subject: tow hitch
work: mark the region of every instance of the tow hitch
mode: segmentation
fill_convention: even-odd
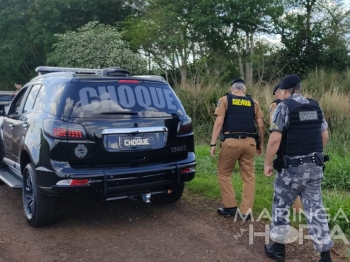
[[[146,203],[151,203],[150,197],[151,199],[151,194],[147,193],[149,194],[143,194],[142,196],[142,200]]]
[[[146,203],[151,203],[151,196],[157,194],[163,194],[167,193],[169,194],[173,191],[171,190],[164,190],[162,191],[157,191],[143,194],[139,194],[122,196],[105,198],[105,201],[110,201],[122,199],[126,199],[126,198],[132,201],[140,200],[140,198]]]

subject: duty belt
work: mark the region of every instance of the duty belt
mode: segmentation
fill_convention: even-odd
[[[321,165],[320,161],[314,156],[307,156],[309,157],[305,157],[292,159],[286,158],[288,167],[290,165],[295,167],[301,165],[305,163],[318,163],[316,164]],[[323,165],[323,161],[322,159],[322,163]]]
[[[255,135],[251,134],[253,135],[245,134],[224,134],[225,139],[230,138],[239,139],[254,138],[255,138]]]
[[[283,169],[288,168],[290,165],[294,168],[305,163],[315,163],[320,166],[323,166],[323,170],[325,167],[324,161],[325,162],[329,161],[329,156],[327,155],[324,156],[322,153],[316,153],[312,156],[296,158],[292,159],[284,156],[285,155],[279,155],[273,162],[273,168],[279,172]]]

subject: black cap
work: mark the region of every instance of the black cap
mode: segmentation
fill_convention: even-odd
[[[279,84],[277,84],[273,89],[273,95],[275,95],[275,93],[279,88]]]
[[[22,84],[18,81],[16,81],[15,83],[16,85],[20,85]]]
[[[241,83],[245,84],[244,80],[240,78],[236,78],[238,79],[233,80],[231,84],[231,86],[235,83]]]
[[[282,80],[279,84],[279,88],[282,89],[287,89],[295,87],[295,86],[301,82],[300,78],[296,75],[294,74],[290,74],[292,75],[288,75],[282,79]]]

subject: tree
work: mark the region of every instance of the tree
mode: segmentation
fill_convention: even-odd
[[[21,81],[24,83],[36,74],[34,70],[37,66],[46,64],[47,53],[52,52],[52,46],[56,40],[53,34],[61,34],[69,30],[75,30],[80,27],[91,21],[98,21],[105,24],[114,25],[121,21],[133,11],[132,7],[122,0],[49,0],[0,0],[0,82],[1,88],[8,86],[13,89],[13,81]]]
[[[326,48],[322,56],[322,61],[323,66],[327,69],[335,70],[339,72],[346,70],[350,67],[349,42],[349,35],[348,33],[350,29],[350,11],[348,8],[344,8],[344,5],[342,1],[337,0],[332,4],[330,5],[326,3],[319,2],[317,3],[325,13],[325,21],[324,25],[325,29],[325,35],[323,40]]]
[[[260,40],[255,42],[254,47],[254,54],[252,57],[253,66],[254,70],[254,74],[253,76],[257,85],[264,83],[270,83],[276,79],[280,78],[283,74],[284,69],[288,64],[288,62],[282,59],[281,60],[280,44],[272,43],[268,40],[264,38]]]
[[[181,0],[170,2],[166,0],[149,0],[147,4],[140,7],[141,15],[131,16],[125,23],[127,32],[124,36],[128,39],[134,48],[141,49],[152,57],[153,61],[157,63],[159,67],[166,71],[170,70],[174,72],[179,68],[181,79],[181,83],[185,86],[187,75],[188,65],[193,53],[195,42],[193,38],[193,31],[191,25],[191,17],[194,12],[197,0]],[[176,82],[176,79],[172,79]]]
[[[275,32],[281,34],[284,47],[281,51],[282,55],[282,60],[288,61],[289,64],[284,73],[296,73],[300,75],[305,75],[316,67],[320,68],[342,70],[346,69],[349,64],[349,60],[348,49],[345,38],[349,29],[348,24],[349,18],[349,13],[342,2],[337,0],[330,1],[320,0],[299,0],[295,1],[291,1],[288,11],[285,16],[282,17],[277,24]]]
[[[230,41],[238,51],[241,76],[245,77],[246,83],[251,84],[253,79],[253,69],[254,47],[255,40],[254,39],[254,35],[261,32],[266,33],[270,33],[272,30],[272,22],[276,20],[279,16],[283,14],[283,7],[281,1],[277,0],[238,0],[234,1],[224,1],[225,11],[223,18],[223,22],[229,27],[231,34],[241,36],[238,38],[233,36],[234,42]],[[243,62],[245,62],[245,72],[243,68]]]
[[[113,66],[118,66],[122,68],[130,70],[132,74],[142,74],[147,73],[147,60],[139,54],[137,54],[130,50],[128,43],[121,39],[121,33],[117,31],[117,29],[111,26],[97,23],[95,20],[94,22],[90,22],[77,30],[77,32],[73,31],[57,35],[59,40],[54,46],[54,51],[48,55],[48,63],[56,66],[73,67],[96,68],[103,68]]]
[[[252,68],[251,59],[254,41],[253,36],[256,32],[267,31],[270,25],[269,21],[282,14],[283,10],[278,0],[237,0],[233,1],[219,0],[179,0],[171,2],[164,0],[149,0],[146,5],[137,5],[144,14],[130,17],[127,23],[127,36],[133,46],[140,48],[151,54],[153,59],[161,65],[165,65],[172,70],[178,67],[181,74],[181,82],[184,86],[187,76],[189,65],[193,66],[197,61],[204,62],[219,61],[223,64],[223,61],[237,65],[240,57],[247,63],[246,78],[252,80]],[[244,49],[246,43],[246,51],[243,55]]]

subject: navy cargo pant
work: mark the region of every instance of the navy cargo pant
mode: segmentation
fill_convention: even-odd
[[[289,228],[288,226],[290,222],[289,215],[289,209],[292,205],[297,197],[300,196],[304,209],[305,215],[307,220],[309,236],[313,240],[315,250],[319,252],[329,251],[333,246],[333,242],[330,238],[330,233],[326,213],[322,201],[321,183],[323,178],[323,172],[321,167],[314,163],[305,163],[296,167],[290,167],[277,173],[274,184],[274,196],[272,208],[272,220],[270,230],[270,237],[277,242],[283,243],[277,240],[280,236],[282,240]],[[301,225],[301,221],[296,221],[300,223]]]

